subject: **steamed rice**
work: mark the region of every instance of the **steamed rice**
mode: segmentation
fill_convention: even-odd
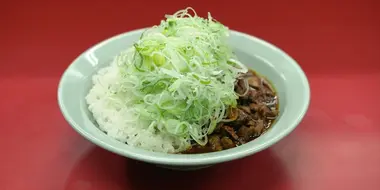
[[[138,115],[134,114],[132,106],[126,106],[125,94],[121,95],[117,94],[113,89],[118,89],[120,86],[117,81],[120,81],[120,76],[117,64],[114,61],[110,66],[100,69],[98,73],[92,77],[93,86],[86,97],[89,111],[92,112],[93,116],[99,127],[103,131],[110,137],[134,147],[137,147],[152,151],[171,153],[179,152],[184,150],[191,145],[187,142],[164,133],[159,132],[149,128],[149,122],[138,120]]]

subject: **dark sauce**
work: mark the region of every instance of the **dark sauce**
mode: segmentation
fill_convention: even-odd
[[[208,143],[204,146],[200,146],[194,142],[191,148],[181,153],[182,154],[193,154],[213,152],[229,149],[244,144],[257,138],[271,128],[278,116],[279,110],[279,104],[277,95],[272,85],[269,81],[252,70],[249,70],[246,74],[242,75],[237,81],[235,85],[235,91],[239,96],[236,108],[229,108],[227,111],[227,121],[218,123],[216,128],[211,135],[208,136]]]

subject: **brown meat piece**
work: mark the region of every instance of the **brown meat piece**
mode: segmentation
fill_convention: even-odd
[[[236,110],[238,111],[238,116],[236,120],[239,124],[240,122],[240,124],[245,122],[251,120],[251,117],[244,111],[240,109]]]
[[[237,131],[238,136],[243,138],[246,141],[248,141],[252,135],[254,135],[256,131],[255,132],[255,127],[251,126],[250,127],[242,126],[243,127],[239,128],[238,133]]]
[[[261,81],[260,81],[261,79],[259,77],[255,76],[248,78],[248,82],[249,86],[253,87],[257,89],[259,89],[261,85]]]
[[[253,120],[258,120],[260,118],[260,114],[257,112],[256,112],[252,115],[251,116]]]
[[[261,90],[257,90],[254,96],[250,96],[250,100],[255,103],[257,104],[260,103],[265,102],[265,95]]]
[[[263,91],[265,95],[271,97],[269,98],[273,98],[275,96],[274,92],[269,89],[270,88],[265,88]]]
[[[261,99],[262,99],[261,95],[262,96],[263,93],[261,91],[252,89],[251,90],[249,94],[249,98],[248,98],[251,102],[256,103],[261,102],[258,100],[261,96]]]
[[[208,146],[204,146],[197,145],[193,146],[189,149],[183,152],[183,154],[191,154],[206,153],[215,151],[210,147]]]
[[[260,105],[259,109],[258,110],[258,111],[262,116],[267,117],[276,117],[277,115],[277,110],[271,110],[268,106],[264,105]]]
[[[252,99],[250,100],[255,99],[253,98],[257,95],[258,91],[251,87],[250,86],[249,95],[249,99]]]
[[[221,143],[223,148],[226,149],[232,148],[236,146],[235,144],[230,138],[226,137],[222,137],[221,139]]]
[[[234,129],[232,127],[225,125],[222,127],[233,139],[237,140],[238,138],[237,134],[236,134]]]
[[[258,119],[256,126],[254,127],[256,134],[261,134],[264,128],[264,121],[260,119],[259,121]]]
[[[244,111],[248,114],[252,113],[251,112],[250,107],[248,106],[239,106],[239,110],[240,109]]]
[[[268,112],[266,116],[269,117],[274,118],[272,117],[277,117],[278,113],[278,111],[276,110],[270,110],[272,111]]]
[[[220,137],[216,135],[211,135],[209,138],[208,142],[211,148],[215,151],[219,151],[223,149],[222,145],[221,147]]]
[[[268,108],[265,104],[261,104],[258,110],[258,111],[262,116],[266,116],[271,112],[270,108]]]
[[[252,102],[249,106],[252,111],[257,112],[260,106],[257,104],[253,103]]]
[[[249,120],[247,123],[248,126],[254,126],[256,124],[255,120]]]

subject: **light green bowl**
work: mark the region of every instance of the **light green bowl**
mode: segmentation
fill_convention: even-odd
[[[92,142],[110,151],[126,157],[174,169],[194,169],[203,167],[214,164],[233,160],[248,156],[260,151],[274,144],[294,130],[304,116],[308,108],[310,97],[310,91],[308,81],[304,73],[298,64],[289,56],[285,52],[265,41],[243,33],[235,31],[231,31],[229,42],[241,62],[268,78],[274,85],[277,90],[280,104],[280,114],[275,124],[264,134],[258,138],[248,143],[238,147],[213,153],[184,155],[170,154],[160,153],[148,151],[130,146],[109,137],[97,128],[93,122],[91,114],[88,110],[84,97],[88,92],[92,84],[91,77],[98,69],[110,63],[114,56],[123,50],[131,46],[134,42],[138,40],[144,29],[140,29],[118,35],[102,42],[92,47],[77,57],[64,73],[59,84],[58,91],[58,102],[64,117],[77,132]]]

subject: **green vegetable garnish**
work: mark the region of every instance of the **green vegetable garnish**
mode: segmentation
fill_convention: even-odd
[[[229,31],[227,27],[216,21],[209,14],[207,19],[198,17],[192,7],[179,11],[172,15],[167,15],[165,20],[159,25],[146,30],[139,40],[128,50],[119,55],[116,59],[122,77],[121,86],[118,94],[128,94],[128,104],[132,105],[140,120],[144,120],[150,123],[150,127],[188,142],[192,139],[204,146],[207,142],[207,134],[212,133],[217,123],[226,117],[226,108],[236,106],[238,98],[234,90],[234,84],[239,73],[247,73],[247,68],[237,60],[227,42]],[[193,11],[194,15],[190,15],[189,11]]]

